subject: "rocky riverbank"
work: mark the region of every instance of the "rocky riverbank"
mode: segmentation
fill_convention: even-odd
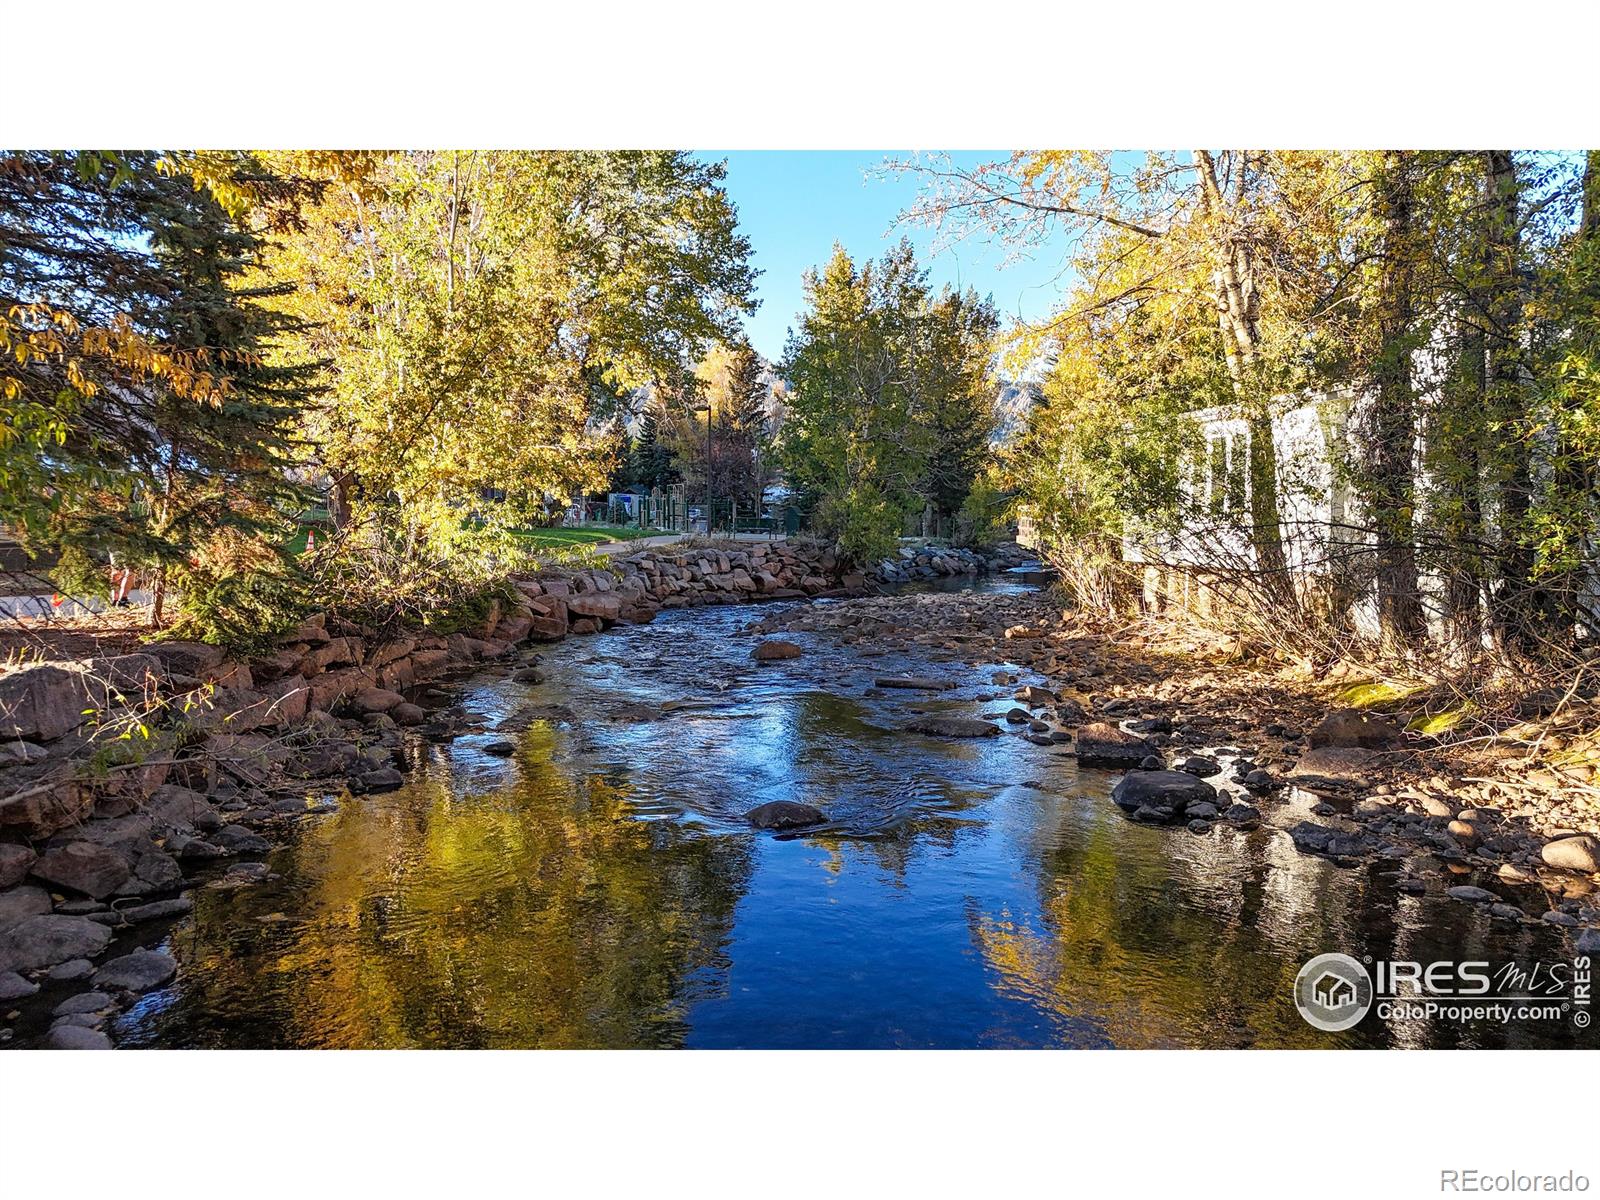
[[[1461,902],[1486,905],[1496,920],[1559,926],[1569,931],[1574,954],[1599,952],[1600,792],[1589,785],[1593,767],[1505,761],[1494,773],[1447,740],[1418,733],[1401,707],[1364,712],[1332,705],[1327,697],[1259,670],[1213,662],[1193,646],[1181,655],[1157,652],[1128,631],[1100,630],[1038,594],[981,596],[940,594],[864,599],[771,615],[747,627],[757,637],[801,630],[831,638],[866,657],[913,649],[933,661],[1016,664],[1045,682],[1021,686],[1024,673],[993,674],[995,709],[977,716],[915,715],[903,727],[909,735],[947,737],[1014,736],[1022,754],[1072,754],[1080,765],[1123,772],[1111,798],[1134,821],[1185,826],[1198,837],[1219,827],[1283,839],[1298,850],[1352,867],[1368,861],[1391,861],[1400,892],[1422,889],[1421,872],[1443,872],[1489,885],[1457,884],[1448,894]],[[879,680],[880,685],[901,686],[915,681]]]
[[[531,684],[542,679],[541,645],[653,619],[662,608],[863,595],[885,580],[978,574],[997,562],[966,551],[917,547],[872,574],[850,572],[826,547],[811,542],[658,547],[614,559],[610,570],[554,571],[510,581],[512,590],[471,626],[446,635],[376,630],[326,615],[307,620],[267,653],[241,661],[208,644],[155,641],[126,654],[18,665],[0,678],[0,1005],[61,994],[42,1045],[57,1048],[107,1048],[106,1024],[141,993],[165,985],[179,965],[157,948],[171,924],[192,909],[192,888],[244,888],[272,877],[264,858],[290,836],[293,824],[334,807],[343,797],[398,788],[419,745],[483,730],[455,701],[453,680],[489,668]],[[1021,556],[1011,547],[998,561],[1007,566]],[[13,1038],[9,1019],[0,1025],[0,1042]]]

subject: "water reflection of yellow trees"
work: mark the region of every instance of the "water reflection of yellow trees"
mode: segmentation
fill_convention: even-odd
[[[1284,905],[1311,939],[1343,924],[1343,915],[1328,911],[1337,890],[1328,886],[1326,865],[1309,860],[1304,871],[1276,861],[1271,834],[1246,840],[1229,835],[1184,847],[1190,863],[1158,843],[1175,835],[1111,818],[1065,832],[1051,849],[1029,859],[1039,872],[1039,927],[1006,911],[993,915],[971,908],[968,929],[1002,989],[1053,1014],[1062,1040],[1070,1044],[1134,1047],[1317,1046],[1353,1042],[1359,1035],[1334,1040],[1302,1022],[1291,1003],[1292,980],[1307,954],[1288,939],[1264,936],[1259,927],[1282,931],[1287,924],[1274,911]],[[1223,860],[1201,864],[1193,860],[1208,853]]]
[[[276,999],[280,1040],[302,1044],[357,1046],[649,1046],[681,1043],[688,1004],[720,985],[721,949],[749,872],[748,848],[739,839],[684,837],[674,823],[634,819],[625,787],[595,775],[569,776],[551,766],[550,727],[536,724],[520,743],[518,781],[505,791],[473,796],[453,794],[448,779],[427,779],[389,797],[369,797],[304,834],[292,870],[306,890],[295,902],[296,924],[263,928],[258,944],[194,948],[211,959],[207,988],[230,989],[229,975],[250,974]],[[232,901],[265,908],[281,901],[266,893]]]

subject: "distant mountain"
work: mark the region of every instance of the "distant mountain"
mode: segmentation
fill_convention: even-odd
[[[1009,445],[1025,430],[1028,417],[1034,404],[1041,398],[1042,392],[1038,383],[1026,381],[1003,381],[996,402],[996,408],[999,420],[995,434],[991,439],[991,445],[998,448]]]

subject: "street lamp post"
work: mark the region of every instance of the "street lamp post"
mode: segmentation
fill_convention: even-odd
[[[704,413],[706,421],[704,468],[705,478],[704,505],[706,532],[709,536],[712,530],[711,478],[712,458],[712,406],[708,403],[702,403],[695,406],[693,410],[696,414]]]

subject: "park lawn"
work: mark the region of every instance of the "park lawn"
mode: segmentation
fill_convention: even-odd
[[[558,547],[601,544],[611,542],[632,540],[655,535],[657,531],[643,530],[636,527],[619,527],[596,525],[578,527],[556,527],[516,531],[516,537],[535,546]]]

